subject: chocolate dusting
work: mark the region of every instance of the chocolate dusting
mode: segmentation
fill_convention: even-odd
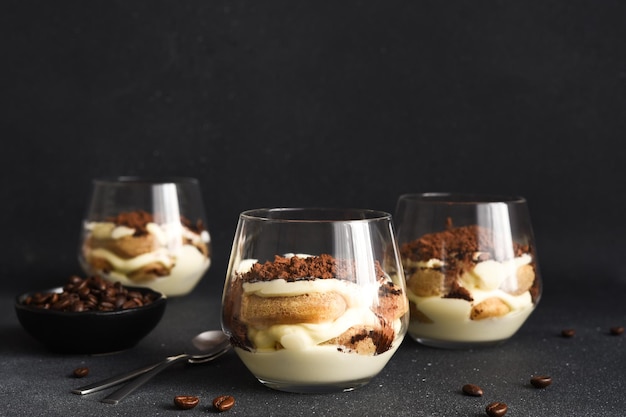
[[[413,260],[413,261],[434,259],[454,258],[460,261],[472,262],[472,256],[477,252],[488,254],[495,259],[494,243],[492,234],[489,229],[476,225],[460,227],[448,229],[443,231],[424,235],[418,239],[404,244],[400,250],[401,256]],[[515,244],[515,249],[516,255],[524,251],[524,247],[520,245]]]
[[[135,229],[134,236],[140,236],[148,234],[146,227],[148,223],[154,222],[153,215],[145,211],[141,210],[138,210],[130,212],[121,212],[116,216],[107,218],[107,221],[113,222],[117,225],[124,226]]]
[[[190,230],[199,234],[203,231],[207,229],[206,228],[202,219],[198,219],[194,225],[190,220],[183,216],[181,216],[180,219],[181,223]]]
[[[383,324],[382,329],[372,330],[364,329],[350,338],[348,346],[357,346],[359,342],[367,339],[371,339],[373,344],[375,347],[375,354],[380,354],[385,352],[391,348],[394,336],[394,330],[385,324],[384,320],[380,320]]]
[[[470,292],[465,288],[460,286],[456,281],[452,283],[450,291],[442,298],[449,298],[462,299],[471,302],[473,301],[473,297],[472,297]]]
[[[288,258],[282,256],[276,255],[273,261],[268,261],[264,263],[255,263],[250,270],[240,276],[246,282],[267,281],[275,279],[283,279],[289,282],[301,280],[326,279],[339,279],[351,281],[355,281],[355,268],[354,263],[344,260],[338,260],[328,254],[322,254],[318,256],[304,257],[293,256]],[[375,261],[375,271],[377,280],[384,280],[386,277],[378,261]]]
[[[491,259],[499,261],[504,260],[498,258],[495,248],[497,243],[491,230],[477,225],[458,227],[451,227],[451,222],[448,222],[448,229],[435,233],[427,234],[413,241],[403,244],[400,249],[400,254],[402,258],[414,261],[427,261],[431,259],[445,259],[446,264],[441,270],[446,280],[445,285],[452,288],[452,292],[446,297],[453,298],[471,299],[466,290],[454,285],[462,272],[474,266],[476,262]],[[530,245],[523,245],[513,242],[513,250],[515,258],[525,253],[531,253]],[[474,257],[478,254],[478,260]]]
[[[148,223],[154,223],[154,216],[149,212],[142,210],[134,210],[136,211],[122,212],[115,216],[109,217],[105,220],[115,223],[117,225],[124,226],[135,229],[133,236],[140,236],[148,234],[147,228],[146,227]],[[206,229],[201,219],[198,219],[195,225],[188,219],[181,215],[180,220],[183,225],[194,232],[199,233]]]
[[[231,332],[230,342],[233,346],[241,348],[245,350],[250,351],[253,346],[247,335],[247,326],[241,319],[241,301],[243,294],[243,282],[239,279],[235,279],[231,281],[229,291],[230,292],[229,301],[224,303],[222,315],[222,321],[230,328]]]
[[[382,326],[382,329],[372,333],[371,335],[373,342],[376,347],[376,354],[380,354],[385,352],[391,348],[394,338],[395,332],[392,326],[388,325],[388,322],[384,318],[380,317]]]

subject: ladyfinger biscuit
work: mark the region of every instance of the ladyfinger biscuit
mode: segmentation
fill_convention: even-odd
[[[88,244],[92,249],[96,249],[100,248],[105,249],[124,259],[130,259],[146,253],[149,253],[155,250],[161,246],[155,236],[151,234],[146,234],[138,236],[125,236],[115,239],[100,239],[90,238]]]
[[[300,295],[276,297],[263,297],[255,295],[244,295],[241,305],[241,322],[255,326],[266,326],[278,324],[318,323],[334,321],[346,311],[347,305],[345,300],[340,294],[333,292],[322,293],[313,292]]]
[[[503,316],[511,311],[510,307],[499,298],[495,297],[491,297],[484,300],[473,307],[470,314],[470,318],[473,320],[480,320],[495,317]]]

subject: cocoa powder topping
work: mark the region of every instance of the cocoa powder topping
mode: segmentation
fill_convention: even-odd
[[[255,263],[250,270],[242,275],[242,279],[246,282],[265,281],[276,279],[284,279],[290,282],[299,280],[316,279],[329,279],[333,278],[354,281],[355,273],[354,263],[343,260],[338,260],[328,254],[322,254],[318,256],[304,257],[293,256],[289,258],[277,255],[275,256],[274,261],[268,261],[264,263]],[[375,262],[376,277],[380,280],[386,278],[378,261]]]
[[[412,261],[427,261],[431,259],[445,260],[446,264],[441,271],[446,276],[446,286],[452,286],[450,293],[446,297],[471,300],[470,294],[463,288],[455,284],[457,277],[465,270],[471,269],[476,263],[490,259],[503,262],[495,248],[502,242],[498,242],[498,236],[491,230],[482,226],[474,225],[453,228],[450,220],[445,231],[424,235],[420,238],[402,245],[400,249],[400,254],[403,259],[408,259]],[[513,242],[513,256],[517,257],[525,253],[531,253],[530,245],[522,245]]]
[[[134,236],[139,236],[144,235],[148,233],[146,227],[148,223],[154,222],[152,214],[142,210],[136,210],[138,211],[126,212],[120,212],[117,216],[108,218],[107,220],[114,223],[118,225],[124,226],[135,229]]]
[[[154,216],[150,213],[143,210],[135,210],[137,211],[122,212],[115,216],[107,218],[107,221],[113,222],[117,225],[124,226],[135,229],[134,236],[140,236],[148,234],[146,227],[148,223],[154,223]],[[189,219],[181,216],[180,220],[182,225],[195,232],[199,233],[206,229],[201,219],[198,219],[194,225]]]
[[[494,236],[490,229],[475,225],[448,229],[440,232],[424,235],[418,239],[404,244],[400,250],[401,256],[415,261],[426,261],[430,259],[447,259],[454,258],[460,261],[471,262],[474,255],[480,253],[481,260],[489,259],[502,260],[497,259],[495,249],[497,242],[494,242]],[[514,257],[531,252],[529,246],[513,243]]]

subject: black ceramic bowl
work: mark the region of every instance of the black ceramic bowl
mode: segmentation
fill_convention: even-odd
[[[139,307],[110,311],[92,311],[74,312],[53,310],[24,304],[24,300],[37,292],[22,294],[16,297],[15,304],[15,310],[19,321],[26,331],[51,351],[59,353],[88,354],[98,354],[114,352],[124,350],[134,346],[154,329],[161,319],[166,308],[166,298],[163,294],[147,288],[131,287],[125,287],[129,290],[138,291],[142,293],[153,293],[156,298],[149,304]],[[37,293],[62,292],[63,288],[59,287]]]

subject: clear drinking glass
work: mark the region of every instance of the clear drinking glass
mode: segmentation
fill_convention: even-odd
[[[408,322],[408,306],[403,275],[390,215],[383,212],[353,209],[296,208],[246,210],[240,216],[234,240],[224,289],[222,325],[238,355],[254,376],[264,385],[279,390],[304,393],[318,393],[351,390],[366,384],[383,369],[403,340]]]
[[[405,276],[411,315],[408,333],[415,340],[426,345],[447,348],[466,348],[503,342],[515,334],[535,308],[541,296],[542,288],[535,243],[526,201],[523,197],[437,193],[401,195],[398,199],[395,218],[398,240]]]
[[[204,275],[211,263],[211,239],[207,229],[203,203],[198,179],[177,177],[169,178],[116,177],[95,179],[92,184],[92,190],[81,234],[79,253],[79,260],[85,272],[90,275],[97,275],[111,281],[120,281],[123,285],[148,287],[170,296],[181,296],[190,292]]]

